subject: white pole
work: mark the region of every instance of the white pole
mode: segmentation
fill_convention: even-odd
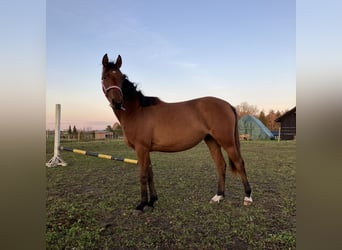
[[[60,120],[61,106],[60,104],[56,104],[55,117],[55,126],[54,143],[54,157],[59,157],[59,153],[60,139]]]
[[[48,163],[46,163],[46,166],[50,167],[54,167],[59,165],[63,166],[67,166],[67,163],[63,161],[60,157],[59,146],[60,148],[60,122],[61,106],[60,104],[56,104],[55,117],[55,127],[54,146],[54,156],[50,159]]]

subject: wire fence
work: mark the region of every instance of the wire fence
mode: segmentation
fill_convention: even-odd
[[[265,132],[261,127],[245,126],[243,127],[239,126],[239,134],[240,140],[248,140],[263,139],[290,140],[295,139],[296,133],[296,127],[283,127],[280,129]],[[60,137],[61,142],[93,141],[102,140],[123,140],[124,138],[122,130],[117,130],[113,131],[77,131],[77,133],[70,133],[67,131],[61,131],[61,139]],[[54,139],[54,130],[46,130],[46,137],[47,141]],[[263,136],[257,136],[261,134]]]
[[[60,136],[60,141],[63,142],[75,142],[80,141],[85,142],[89,141],[106,140],[123,140],[123,135],[122,131],[113,131],[115,132],[109,131],[78,131],[75,133],[70,133],[67,131],[61,131]],[[49,141],[53,141],[54,139],[54,130],[47,130],[46,133],[46,140]]]

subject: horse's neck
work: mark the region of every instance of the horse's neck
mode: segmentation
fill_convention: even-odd
[[[114,112],[120,123],[125,123],[126,120],[131,117],[135,115],[135,112],[140,108],[138,100],[132,100],[127,102],[127,101],[123,103],[123,108],[126,110],[119,110],[113,109]]]

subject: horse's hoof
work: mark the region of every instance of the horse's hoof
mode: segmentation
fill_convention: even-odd
[[[143,212],[152,212],[154,208],[154,207],[147,205],[146,205],[143,210]]]
[[[243,204],[246,206],[250,206],[253,202],[252,198],[250,197],[245,197],[244,200]]]
[[[224,200],[224,196],[220,195],[218,195],[216,194],[210,201],[210,203],[219,203]]]

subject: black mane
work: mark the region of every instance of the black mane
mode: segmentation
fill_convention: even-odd
[[[139,90],[137,90],[137,85],[129,81],[127,76],[125,75],[123,75],[122,92],[123,92],[124,100],[131,101],[137,99],[138,99],[139,103],[142,107],[146,107],[155,105],[159,103],[160,102],[159,98],[155,97],[144,96],[142,92]]]

